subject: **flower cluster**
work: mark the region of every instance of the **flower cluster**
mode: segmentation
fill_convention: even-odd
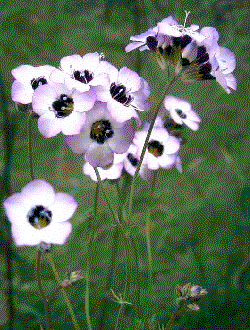
[[[176,165],[181,173],[180,157],[179,159],[180,142],[178,138],[170,135],[164,125],[163,120],[158,116],[150,137],[139,173],[142,178],[147,181],[151,179],[154,170],[161,168],[168,169]],[[148,130],[149,124],[146,122],[142,130],[138,130],[135,134],[134,138],[127,151],[121,154],[115,154],[112,166],[108,166],[104,169],[100,168],[100,176],[102,180],[107,179],[116,179],[121,176],[123,167],[132,177],[134,175],[139,162],[142,151]],[[89,175],[93,181],[97,181],[97,179],[93,168],[88,162],[84,164],[83,169],[84,174]]]
[[[128,122],[133,117],[139,126],[140,120],[136,110],[143,111],[149,111],[148,97],[150,93],[147,82],[135,72],[124,66],[120,71],[108,62],[103,60],[103,54],[89,53],[82,57],[77,54],[61,58],[59,69],[48,65],[37,67],[33,67],[29,65],[22,65],[12,70],[14,81],[12,87],[12,100],[24,104],[32,103],[32,109],[38,116],[38,128],[43,137],[50,138],[61,132],[66,136],[65,141],[75,153],[85,153],[85,160],[93,166],[105,167],[113,163],[114,153],[124,153],[129,148],[134,136],[134,131]]]
[[[11,95],[14,102],[32,105],[32,111],[38,115],[38,130],[46,138],[51,138],[62,132],[66,143],[74,153],[84,154],[85,162],[83,166],[83,173],[90,176],[92,180],[97,181],[94,168],[98,168],[101,179],[118,179],[124,170],[134,177],[138,164],[142,162],[138,174],[145,180],[150,180],[154,171],[160,168],[169,169],[175,166],[182,173],[182,167],[179,154],[182,140],[178,134],[183,125],[194,131],[198,130],[201,119],[188,102],[171,95],[166,95],[163,104],[165,109],[160,111],[155,123],[146,123],[142,129],[138,130],[141,123],[139,112],[150,110],[148,99],[150,94],[148,83],[135,72],[125,66],[119,70],[110,63],[104,60],[104,54],[89,53],[82,56],[76,54],[63,57],[58,68],[48,65],[36,67],[29,65],[22,65],[12,70],[13,80]],[[151,29],[139,35],[130,37],[131,42],[125,49],[127,53],[138,47],[142,51],[148,49],[154,54],[161,68],[168,71],[168,79],[172,73],[174,79],[179,78],[184,81],[216,79],[227,93],[236,88],[236,80],[232,73],[235,68],[235,58],[232,52],[218,44],[219,35],[215,28],[205,27],[200,30],[196,24],[185,28],[187,13],[184,25],[180,25],[170,16],[164,19]],[[77,205],[72,197],[64,193],[55,194],[52,186],[42,180],[34,180],[23,188],[21,192],[8,197],[4,203],[5,211],[12,225],[12,232],[16,245],[63,244],[71,231],[71,224],[67,221],[73,214]],[[147,144],[145,144],[150,126],[152,130]],[[130,122],[133,118],[137,127],[136,132]],[[168,114],[168,124],[166,124],[166,114]]]
[[[183,286],[177,285],[175,290],[178,297],[176,301],[179,307],[184,306],[186,306],[188,310],[195,311],[199,311],[200,309],[199,305],[197,304],[197,300],[198,301],[207,294],[207,291],[199,285],[193,285],[192,287],[191,283],[187,283],[187,284]]]
[[[140,51],[148,49],[154,53],[158,62],[162,69],[172,66],[173,70],[178,74],[183,81],[203,80],[210,79],[215,79],[229,95],[231,91],[230,88],[236,90],[236,80],[232,73],[236,65],[234,54],[227,48],[219,46],[218,41],[219,35],[216,29],[212,27],[204,27],[199,32],[199,26],[193,24],[189,27],[185,27],[185,25],[189,12],[186,12],[186,17],[184,25],[180,25],[170,16],[157,23],[156,26],[139,35],[133,36],[129,39],[133,42],[126,46],[125,51],[129,52],[134,49],[139,47]]]

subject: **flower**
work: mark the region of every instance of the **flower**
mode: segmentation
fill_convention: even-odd
[[[15,244],[18,246],[26,245],[31,246],[37,245],[43,242],[49,244],[64,244],[71,231],[71,224],[67,220],[72,217],[77,207],[77,203],[71,195],[61,192],[55,193],[53,188],[50,184],[43,180],[33,180],[23,187],[20,193],[16,193],[9,197],[4,202],[4,206],[6,214],[11,224],[11,229]]]
[[[200,285],[196,285],[191,287],[191,291],[190,293],[191,297],[196,299],[197,300],[201,298],[203,296],[207,294],[207,293],[206,289],[202,288]]]
[[[170,27],[179,24],[171,17],[173,16],[168,16],[168,17],[164,19],[154,27],[139,35],[131,36],[130,39],[132,42],[125,47],[125,51],[128,52],[135,49],[139,47],[139,51],[143,51],[147,49],[154,51],[155,51],[157,47],[161,47],[164,45],[165,48],[170,42],[170,34],[169,36],[165,34],[159,33],[159,31],[158,24],[163,23],[167,23]]]
[[[27,104],[31,103],[33,94],[36,89],[40,86],[46,84],[50,81],[50,76],[51,72],[55,69],[53,66],[47,65],[36,67],[29,65],[21,65],[10,71],[15,79],[12,85],[11,92],[11,96],[13,101],[23,104]]]
[[[85,122],[86,116],[85,112],[92,108],[96,99],[96,94],[92,91],[81,93],[76,90],[70,90],[63,84],[50,82],[50,83],[39,87],[35,91],[32,100],[33,111],[39,115],[38,124],[38,128],[40,132],[44,137],[49,138],[56,135],[61,132],[68,135],[78,134]]]
[[[191,104],[177,97],[171,96],[166,96],[163,102],[165,107],[169,112],[171,117],[176,123],[180,125],[184,124],[192,130],[196,131],[199,127],[199,123],[201,120],[199,116],[191,108]]]
[[[143,163],[147,165],[148,168],[152,170],[156,170],[160,167],[168,169],[175,165],[179,150],[180,146],[180,142],[175,136],[170,136],[165,128],[158,124],[153,129],[150,136]],[[141,151],[145,142],[149,125],[147,122],[142,130],[135,133],[135,137],[133,142],[139,149]],[[161,123],[160,117],[157,123]]]
[[[77,54],[72,55],[63,57],[60,62],[60,69],[61,70],[57,69],[52,72],[50,77],[52,81],[59,83],[63,83],[70,89],[75,88],[80,92],[84,92],[89,90],[91,86],[96,86],[100,85],[104,86],[108,84],[109,82],[108,72],[110,67],[113,66],[109,63],[102,60],[103,55],[96,52],[86,54],[82,57]]]
[[[148,85],[146,81],[142,78],[135,72],[131,70],[124,66],[119,72],[115,67],[111,67],[109,71],[110,85],[106,88],[99,86],[95,88],[97,95],[98,100],[103,102],[107,102],[107,107],[110,112],[112,117],[118,122],[122,123],[134,117],[138,125],[140,124],[140,120],[136,111],[134,110],[145,111],[149,111],[149,104],[147,100],[150,94]]]
[[[180,37],[186,35],[199,42],[203,41],[206,38],[197,31],[199,29],[199,25],[193,24],[189,27],[185,27],[188,15],[189,15],[190,11],[185,11],[186,15],[184,25],[172,24],[167,20],[165,19],[157,24],[159,34],[168,35],[174,37]]]
[[[99,167],[97,168],[100,176],[101,180],[110,179],[117,179],[121,176],[123,168],[123,163],[121,162],[119,163],[114,163],[109,166],[106,167],[108,168],[103,168]],[[93,181],[97,181],[97,179],[94,168],[95,167],[91,166],[87,161],[83,166],[83,173],[86,175],[90,176],[90,177]]]
[[[137,167],[140,159],[141,150],[134,144],[131,144],[128,150],[125,154],[121,155],[123,156],[123,162],[125,170],[132,176],[134,176]],[[139,171],[139,174],[143,180],[148,181],[152,178],[153,172],[152,170],[148,168],[147,164],[143,162]]]
[[[234,90],[236,90],[237,87],[236,80],[232,73],[236,66],[235,56],[234,56],[233,52],[226,48],[227,47],[222,47],[218,46],[215,50],[214,52],[214,56],[212,60],[213,70],[211,73],[214,77],[215,75],[216,80],[228,94],[232,92],[231,91],[230,88]]]
[[[114,162],[114,153],[124,153],[129,148],[134,136],[134,131],[127,121],[122,123],[118,122],[112,118],[107,108],[107,103],[97,102],[96,103],[93,109],[86,113],[86,122],[81,130],[80,134],[71,136],[65,136],[65,140],[67,144],[72,150],[75,153],[85,153],[85,160],[90,163],[94,167],[100,167],[104,168]]]

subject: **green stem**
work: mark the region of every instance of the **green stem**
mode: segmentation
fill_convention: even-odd
[[[61,285],[59,285],[47,298],[48,301],[50,302],[53,298],[60,290],[61,289],[64,287]]]
[[[139,173],[148,144],[151,133],[160,108],[167,93],[170,86],[174,83],[178,76],[174,76],[168,83],[165,88],[163,93],[159,101],[156,106],[153,117],[151,121],[147,135],[144,144],[140,158],[139,162],[134,175],[132,181],[129,198],[128,215],[127,219],[129,231],[131,227],[132,209],[132,204],[134,191],[135,183],[137,177]]]
[[[85,303],[85,312],[87,323],[88,330],[92,330],[91,320],[90,316],[89,305],[90,282],[90,278],[91,260],[91,250],[93,239],[93,232],[91,227],[90,232],[90,233],[88,237],[87,258],[86,277],[86,284]],[[94,205],[94,222],[96,222],[97,210],[98,201],[99,189],[99,182],[97,182],[95,194]]]
[[[29,157],[29,161],[30,175],[32,180],[34,180],[33,161],[32,154],[32,144],[31,140],[32,138],[31,133],[32,117],[32,113],[30,113],[28,119],[28,145]]]
[[[171,325],[180,311],[181,309],[181,307],[179,306],[177,306],[171,317],[166,325],[165,330],[169,330]]]
[[[152,258],[152,254],[150,240],[150,213],[153,203],[153,196],[157,173],[158,172],[154,171],[152,181],[151,179],[150,190],[149,199],[147,211],[146,220],[146,241],[148,257],[148,261],[149,279],[149,293],[147,306],[146,317],[146,322],[148,322],[149,314],[151,307],[152,292],[153,282]]]
[[[43,290],[41,282],[41,268],[40,270],[41,253],[42,253],[40,249],[38,251],[36,263],[36,274],[39,290],[40,293],[44,304],[45,315],[46,319],[46,326],[47,330],[51,330],[51,324],[49,308],[49,302]]]
[[[120,220],[117,214],[111,205],[110,201],[108,197],[105,189],[104,188],[103,183],[100,177],[99,172],[97,168],[94,168],[97,179],[99,183],[108,205],[109,209],[112,214],[116,224],[121,230],[122,228],[123,233],[126,235],[124,232],[124,230],[121,225]]]
[[[62,292],[67,306],[72,319],[72,321],[76,330],[80,330],[80,328],[79,326],[76,318],[72,307],[70,301],[64,288],[62,288]],[[61,281],[58,273],[56,269],[56,267],[53,259],[50,253],[47,254],[47,255],[53,271],[55,276],[57,280],[59,285],[61,285]]]
[[[130,291],[131,279],[132,275],[131,252],[131,243],[130,236],[126,237],[125,237],[124,241],[125,245],[126,257],[126,274],[127,274],[126,278],[125,291],[124,289],[123,299],[124,301],[128,301],[128,299]],[[118,314],[116,326],[116,328],[114,329],[118,330],[120,329],[122,320],[122,316],[125,308],[125,304],[121,304]]]
[[[102,182],[97,168],[95,168],[95,172],[99,183],[104,195],[109,208],[117,225],[117,226],[121,231],[124,242],[126,255],[126,282],[123,300],[127,301],[130,291],[131,279],[132,275],[131,250],[131,243],[130,236],[124,229],[117,214],[111,205],[109,199],[105,190]],[[124,304],[121,304],[118,314],[118,316],[115,330],[119,330],[121,325],[122,317],[125,306]]]

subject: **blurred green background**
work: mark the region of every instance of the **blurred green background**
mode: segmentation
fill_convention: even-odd
[[[187,141],[181,150],[183,174],[179,174],[176,169],[159,170],[155,193],[154,207],[151,213],[151,238],[153,258],[153,294],[150,315],[154,329],[158,329],[158,324],[166,324],[175,306],[174,287],[178,284],[183,285],[188,282],[201,285],[207,289],[208,295],[200,302],[200,313],[185,312],[175,322],[174,329],[245,330],[250,329],[250,225],[249,148],[250,144],[249,123],[249,51],[248,18],[250,6],[248,1],[225,0],[167,1],[162,0],[128,1],[69,0],[39,1],[7,0],[0,3],[0,145],[1,203],[9,195],[20,190],[30,179],[28,158],[27,113],[16,110],[10,98],[11,69],[23,64],[39,65],[48,64],[58,66],[60,59],[64,56],[77,53],[83,55],[89,52],[104,52],[106,60],[120,68],[126,66],[135,70],[148,81],[151,88],[150,104],[155,105],[165,84],[163,75],[149,52],[134,51],[126,55],[124,48],[129,42],[129,36],[143,32],[171,14],[181,25],[184,21],[186,9],[191,11],[187,25],[193,24],[216,27],[220,35],[219,43],[235,52],[237,64],[235,72],[238,86],[237,91],[227,95],[215,81],[188,84],[176,83],[169,93],[189,101],[202,118],[200,128],[196,133],[186,129],[183,135]],[[67,272],[79,269],[86,270],[86,246],[88,229],[91,222],[91,210],[94,198],[95,184],[82,173],[83,155],[73,155],[64,143],[61,135],[45,140],[38,132],[36,118],[32,123],[32,137],[35,177],[47,180],[59,191],[67,192],[75,197],[80,205],[71,221],[73,225],[73,231],[65,246],[55,246],[52,253],[61,276]],[[10,233],[10,228],[1,205],[0,233],[0,329],[16,330],[45,328],[43,306],[34,276],[36,248],[14,246]],[[110,286],[116,293],[123,292],[125,281],[125,256],[122,242],[113,225],[113,221],[105,202],[101,196],[92,255],[92,266],[90,290],[90,312],[94,330],[113,329],[119,306],[111,300]],[[138,252],[141,303],[138,310],[133,305],[126,308],[123,320],[123,329],[135,329],[143,317],[147,300],[148,272],[145,233],[145,204],[148,184],[138,178],[134,204],[133,234]],[[62,295],[61,291],[53,300],[51,308],[53,329],[74,329]],[[82,330],[87,328],[84,311],[85,279],[81,283],[67,290]],[[55,287],[56,283],[50,266],[44,256],[42,264],[42,279],[48,293]],[[107,182],[105,186],[115,205],[117,197],[115,187]],[[130,300],[133,304],[139,288],[133,284]],[[113,275],[110,281],[108,273],[113,266]],[[114,252],[116,242],[118,246],[116,258]]]

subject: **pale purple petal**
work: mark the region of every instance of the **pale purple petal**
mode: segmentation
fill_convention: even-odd
[[[180,147],[180,142],[177,138],[173,136],[169,136],[167,141],[164,146],[164,151],[168,154],[172,154],[178,152],[178,151]]]
[[[60,123],[61,127],[61,130],[64,135],[70,135],[79,134],[86,121],[86,115],[84,112],[82,113],[74,111],[69,115],[69,116],[62,119],[61,119]]]
[[[23,104],[28,104],[32,102],[32,98],[34,91],[31,86],[32,85],[25,85],[21,83],[17,80],[15,80],[12,85],[11,90],[11,97],[14,102],[17,102]]]
[[[11,73],[15,79],[17,79],[20,83],[25,84],[30,84],[31,80],[36,76],[34,73],[34,69],[36,68],[30,65],[20,65],[12,70]]]
[[[90,163],[93,167],[102,167],[104,168],[112,163],[113,163],[114,157],[114,152],[111,150],[107,144],[104,144],[100,145],[96,143],[92,143],[92,144],[89,148],[85,154],[85,160]]]
[[[39,231],[41,241],[46,242],[44,243],[59,244],[61,245],[65,243],[72,230],[72,226],[70,222],[66,221],[67,222],[57,223],[52,223],[48,226]]]
[[[17,223],[21,220],[19,219],[25,218],[29,210],[29,206],[27,207],[24,202],[23,199],[23,197],[21,193],[16,193],[6,199],[3,204],[4,204],[5,212],[10,222],[15,223]]]
[[[115,129],[112,138],[108,139],[108,143],[110,147],[114,152],[118,153],[122,153],[126,152],[133,140],[134,136],[134,131],[132,127],[129,123],[125,123],[124,126]]]
[[[100,55],[96,52],[94,53],[89,53],[85,54],[82,58],[83,62],[83,69],[91,70],[92,72],[95,71],[98,66],[100,62]]]
[[[81,112],[90,110],[93,107],[96,100],[96,93],[92,90],[89,91],[84,93],[79,93],[78,91],[74,91],[72,94],[72,95],[74,102],[74,111],[76,111]]]
[[[126,121],[132,118],[132,117],[137,118],[138,116],[136,112],[131,106],[129,107],[127,107],[122,104],[118,102],[113,99],[112,99],[108,101],[107,106],[108,110],[110,111],[111,115],[116,121],[121,123]]]
[[[198,130],[199,126],[200,125],[196,122],[189,119],[184,119],[183,121],[185,125],[191,129],[191,130],[196,131]]]
[[[34,92],[32,100],[32,105],[33,111],[39,115],[43,115],[44,114],[49,110],[51,109],[52,105],[52,103],[56,100],[58,93],[56,88],[51,85],[47,84],[45,85],[39,86]],[[58,84],[56,85],[60,85],[62,84]]]
[[[162,34],[163,34],[175,37],[180,37],[182,35],[182,31],[181,33],[175,26],[172,26],[167,23],[161,23],[161,22],[157,24],[158,28],[158,32]]]
[[[90,137],[90,131],[86,130],[85,131],[84,127],[80,134],[76,135],[69,136],[65,136],[65,141],[66,143],[74,153],[78,153],[77,154],[86,152],[88,148],[92,143],[93,141]]]
[[[219,63],[219,67],[223,74],[228,74],[230,73],[234,70],[236,66],[236,62],[235,58],[234,53],[225,47],[219,47],[218,49],[218,53],[215,55]]]
[[[46,112],[46,113],[39,117],[38,122],[38,129],[41,134],[46,138],[49,138],[55,136],[61,132],[61,121],[64,119],[60,119],[55,117],[55,113],[51,111]]]
[[[70,75],[72,74],[74,70],[81,70],[84,64],[83,58],[79,55],[77,54],[73,54],[75,55],[71,55],[63,57],[60,62],[60,66],[62,70],[66,73]]]
[[[238,89],[237,88],[237,83],[236,78],[232,75],[234,74],[227,74],[229,75],[225,75],[226,83],[227,81],[227,86],[233,89],[234,90]]]
[[[148,181],[152,178],[153,173],[154,172],[145,165],[142,165],[141,169],[140,169],[139,173],[143,180]]]
[[[125,50],[127,53],[139,47],[140,47],[140,46],[142,43],[135,41],[137,42],[133,42],[129,44],[125,47]]]
[[[27,224],[23,224],[19,225],[17,223],[12,225],[11,228],[12,235],[16,246],[33,246],[37,245],[41,242],[39,234],[39,230],[31,226],[27,220]]]
[[[132,93],[137,91],[143,87],[143,84],[140,77],[139,76],[135,71],[131,70],[126,67],[121,68],[119,72],[118,82],[125,86],[128,91]]]
[[[23,203],[27,203],[29,205],[40,205],[47,206],[51,205],[54,201],[55,197],[55,193],[53,187],[47,182],[43,180],[38,179],[30,182],[21,190],[22,197],[23,199]]]
[[[55,196],[54,203],[50,206],[50,210],[52,213],[53,220],[55,219],[56,222],[62,222],[67,220],[71,218],[73,215],[77,207],[77,203],[73,197],[66,193],[60,192],[55,194]]]

